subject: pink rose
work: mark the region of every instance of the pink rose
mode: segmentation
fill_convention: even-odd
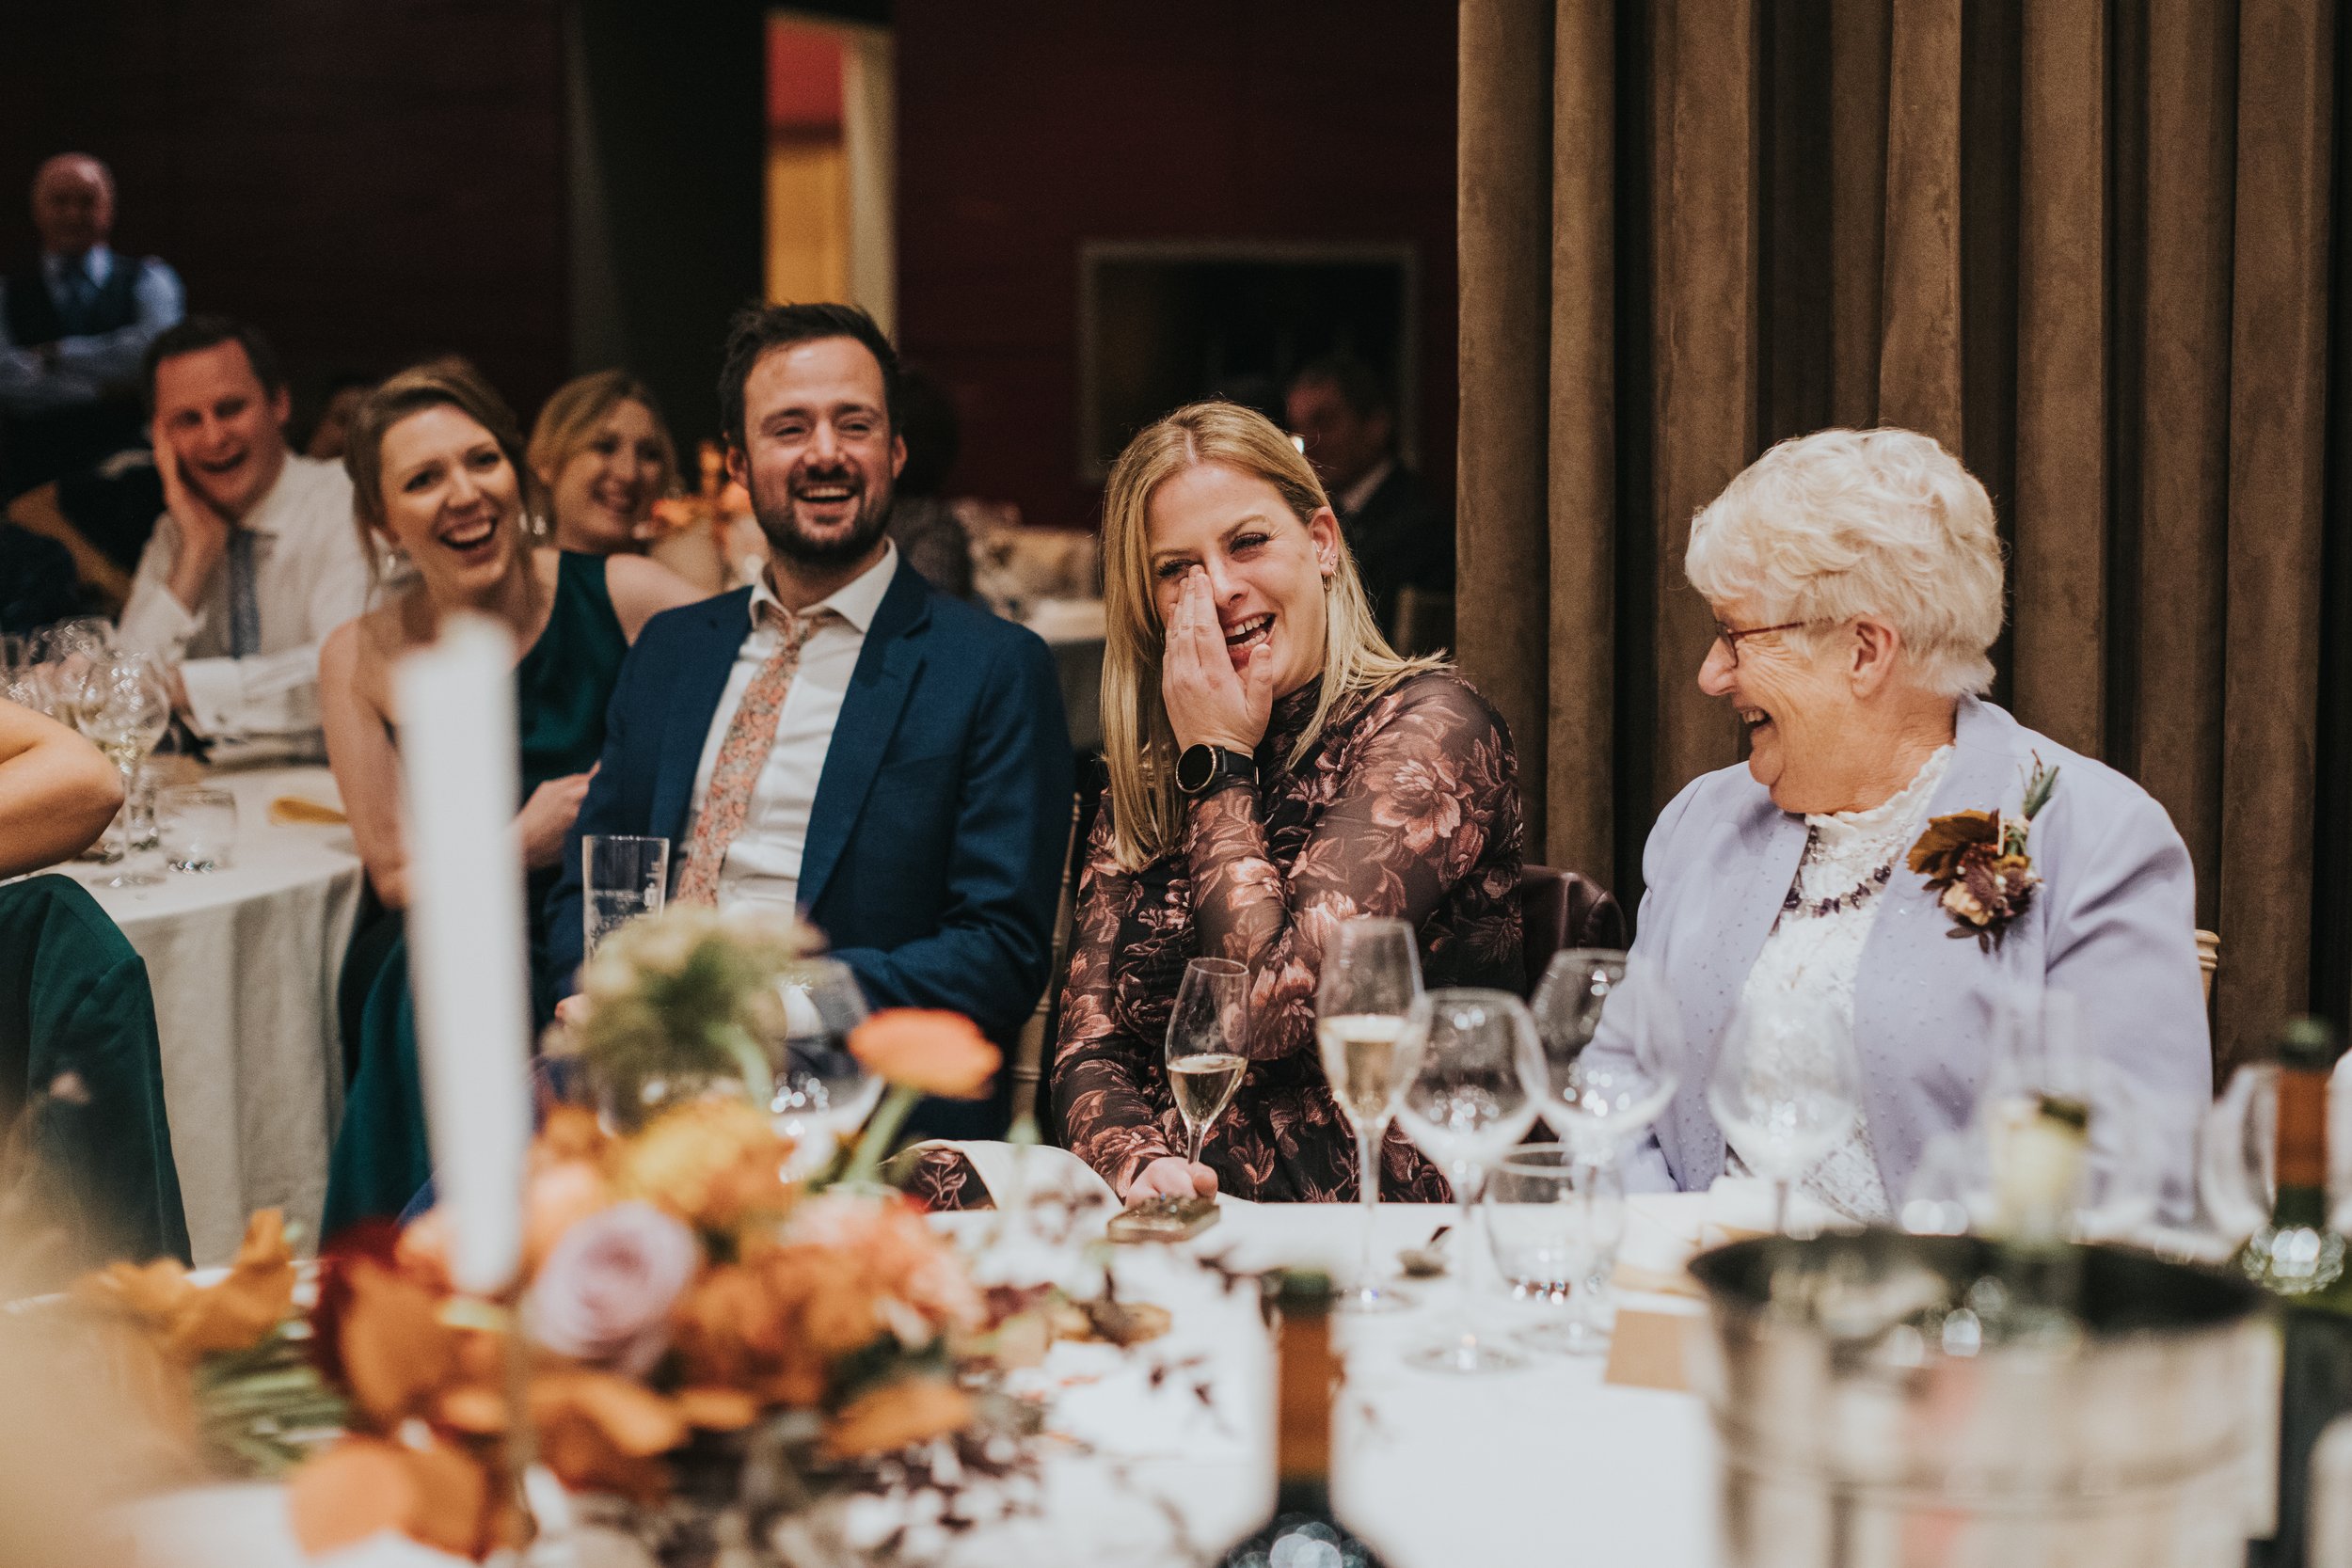
[[[668,1347],[670,1312],[697,1270],[700,1249],[691,1231],[679,1221],[646,1203],[628,1202],[594,1212],[574,1224],[551,1248],[528,1294],[525,1308],[532,1338],[550,1351],[635,1378],[648,1372]]]

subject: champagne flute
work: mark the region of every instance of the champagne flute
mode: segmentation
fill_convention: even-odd
[[[1200,1164],[1206,1135],[1234,1097],[1248,1069],[1248,966],[1226,958],[1194,958],[1188,963],[1172,1010],[1165,1048],[1171,1094],[1188,1132],[1188,1164]]]
[[[152,661],[142,656],[116,654],[93,657],[84,673],[74,694],[73,716],[77,727],[115,763],[123,785],[125,805],[109,831],[108,861],[120,861],[132,853],[129,803],[139,768],[167,729],[170,716],[169,693]],[[161,879],[154,875],[125,869],[103,884],[114,888],[152,885]]]
[[[1476,1236],[1477,1199],[1490,1167],[1522,1139],[1535,1120],[1545,1069],[1532,1015],[1518,997],[1501,990],[1449,989],[1427,992],[1415,1002],[1403,1040],[1415,1058],[1414,1070],[1397,1099],[1397,1117],[1418,1146],[1447,1171],[1461,1209],[1457,1226],[1463,1276],[1454,1325],[1443,1337],[1408,1354],[1408,1361],[1430,1370],[1467,1374],[1523,1367],[1526,1358],[1481,1335],[1475,1279],[1483,1248]]]
[[[1708,1104],[1729,1142],[1751,1169],[1773,1182],[1773,1230],[1786,1234],[1793,1185],[1851,1133],[1860,1117],[1860,1085],[1849,1025],[1827,1005],[1816,999],[1789,996],[1740,1006],[1732,1021],[1708,1090]]]
[[[1378,1314],[1410,1305],[1407,1293],[1378,1283],[1375,1262],[1375,1239],[1380,1183],[1380,1148],[1394,1112],[1396,1098],[1416,1064],[1402,1045],[1408,1011],[1421,990],[1416,939],[1412,927],[1402,919],[1364,917],[1340,923],[1325,955],[1317,999],[1317,1036],[1322,1063],[1335,1099],[1358,1135],[1363,1227],[1362,1249],[1355,1285],[1335,1296],[1334,1310]]]

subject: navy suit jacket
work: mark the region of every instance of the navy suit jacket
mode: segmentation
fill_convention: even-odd
[[[1043,989],[1072,810],[1073,762],[1053,656],[1031,631],[935,593],[902,559],[870,625],[819,776],[797,889],[802,909],[860,981],[872,1006],[947,1008],[970,1016],[1009,1055],[991,1102],[925,1101],[909,1125],[931,1136],[1001,1136],[1009,1101],[1009,1049]],[[563,878],[553,895],[548,959],[558,995],[570,990],[582,951],[580,838],[585,834],[661,835],[672,840],[674,870],[682,863],[694,774],[730,671],[749,626],[749,588],[656,615],[628,655],[610,702],[603,754],[565,848]]]

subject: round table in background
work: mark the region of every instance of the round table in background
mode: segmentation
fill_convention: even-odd
[[[335,990],[363,876],[347,826],[273,825],[269,804],[286,795],[337,806],[341,798],[325,768],[294,768],[213,774],[199,782],[235,795],[240,819],[232,864],[204,875],[169,872],[153,852],[135,857],[132,865],[162,876],[156,886],[103,887],[117,868],[75,863],[65,868],[87,885],[146,961],[157,1016],[167,1116],[195,1260],[199,1266],[229,1261],[255,1208],[278,1207],[314,1242],[325,1194],[328,1149],[341,1112],[343,1085]]]

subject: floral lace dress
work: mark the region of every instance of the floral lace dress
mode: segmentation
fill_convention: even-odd
[[[1224,1191],[1251,1199],[1338,1201],[1358,1196],[1354,1136],[1327,1086],[1314,1042],[1315,990],[1324,947],[1338,922],[1359,915],[1403,916],[1418,929],[1424,985],[1521,988],[1521,930],[1516,893],[1521,867],[1521,825],[1513,751],[1505,725],[1472,689],[1453,674],[1429,672],[1333,713],[1313,749],[1294,767],[1281,766],[1319,697],[1315,683],[1279,702],[1257,754],[1263,785],[1229,787],[1190,807],[1183,847],[1136,873],[1114,860],[1107,801],[1091,837],[1079,896],[1073,949],[1050,1083],[1068,1145],[1120,1191],[1153,1159],[1183,1153],[1183,1127],[1167,1085],[1162,1047],[1175,993],[1188,959],[1208,955],[1246,961],[1252,973],[1248,1075],[1203,1150]],[[1393,1126],[1382,1149],[1384,1196],[1438,1202],[1450,1195],[1443,1175]]]
[[[1933,752],[1904,790],[1868,811],[1807,815],[1808,842],[1786,902],[1742,988],[1742,1005],[1754,1006],[1782,995],[1825,998],[1850,1026],[1853,1016],[1855,984],[1865,944],[1878,915],[1878,898],[1924,827],[1931,799],[1949,764],[1953,750],[1947,745]],[[1867,1117],[1858,1117],[1847,1139],[1830,1151],[1799,1184],[1801,1190],[1851,1220],[1884,1222],[1894,1212],[1882,1180]],[[1732,1175],[1747,1175],[1750,1167],[1734,1142],[1726,1165]]]

